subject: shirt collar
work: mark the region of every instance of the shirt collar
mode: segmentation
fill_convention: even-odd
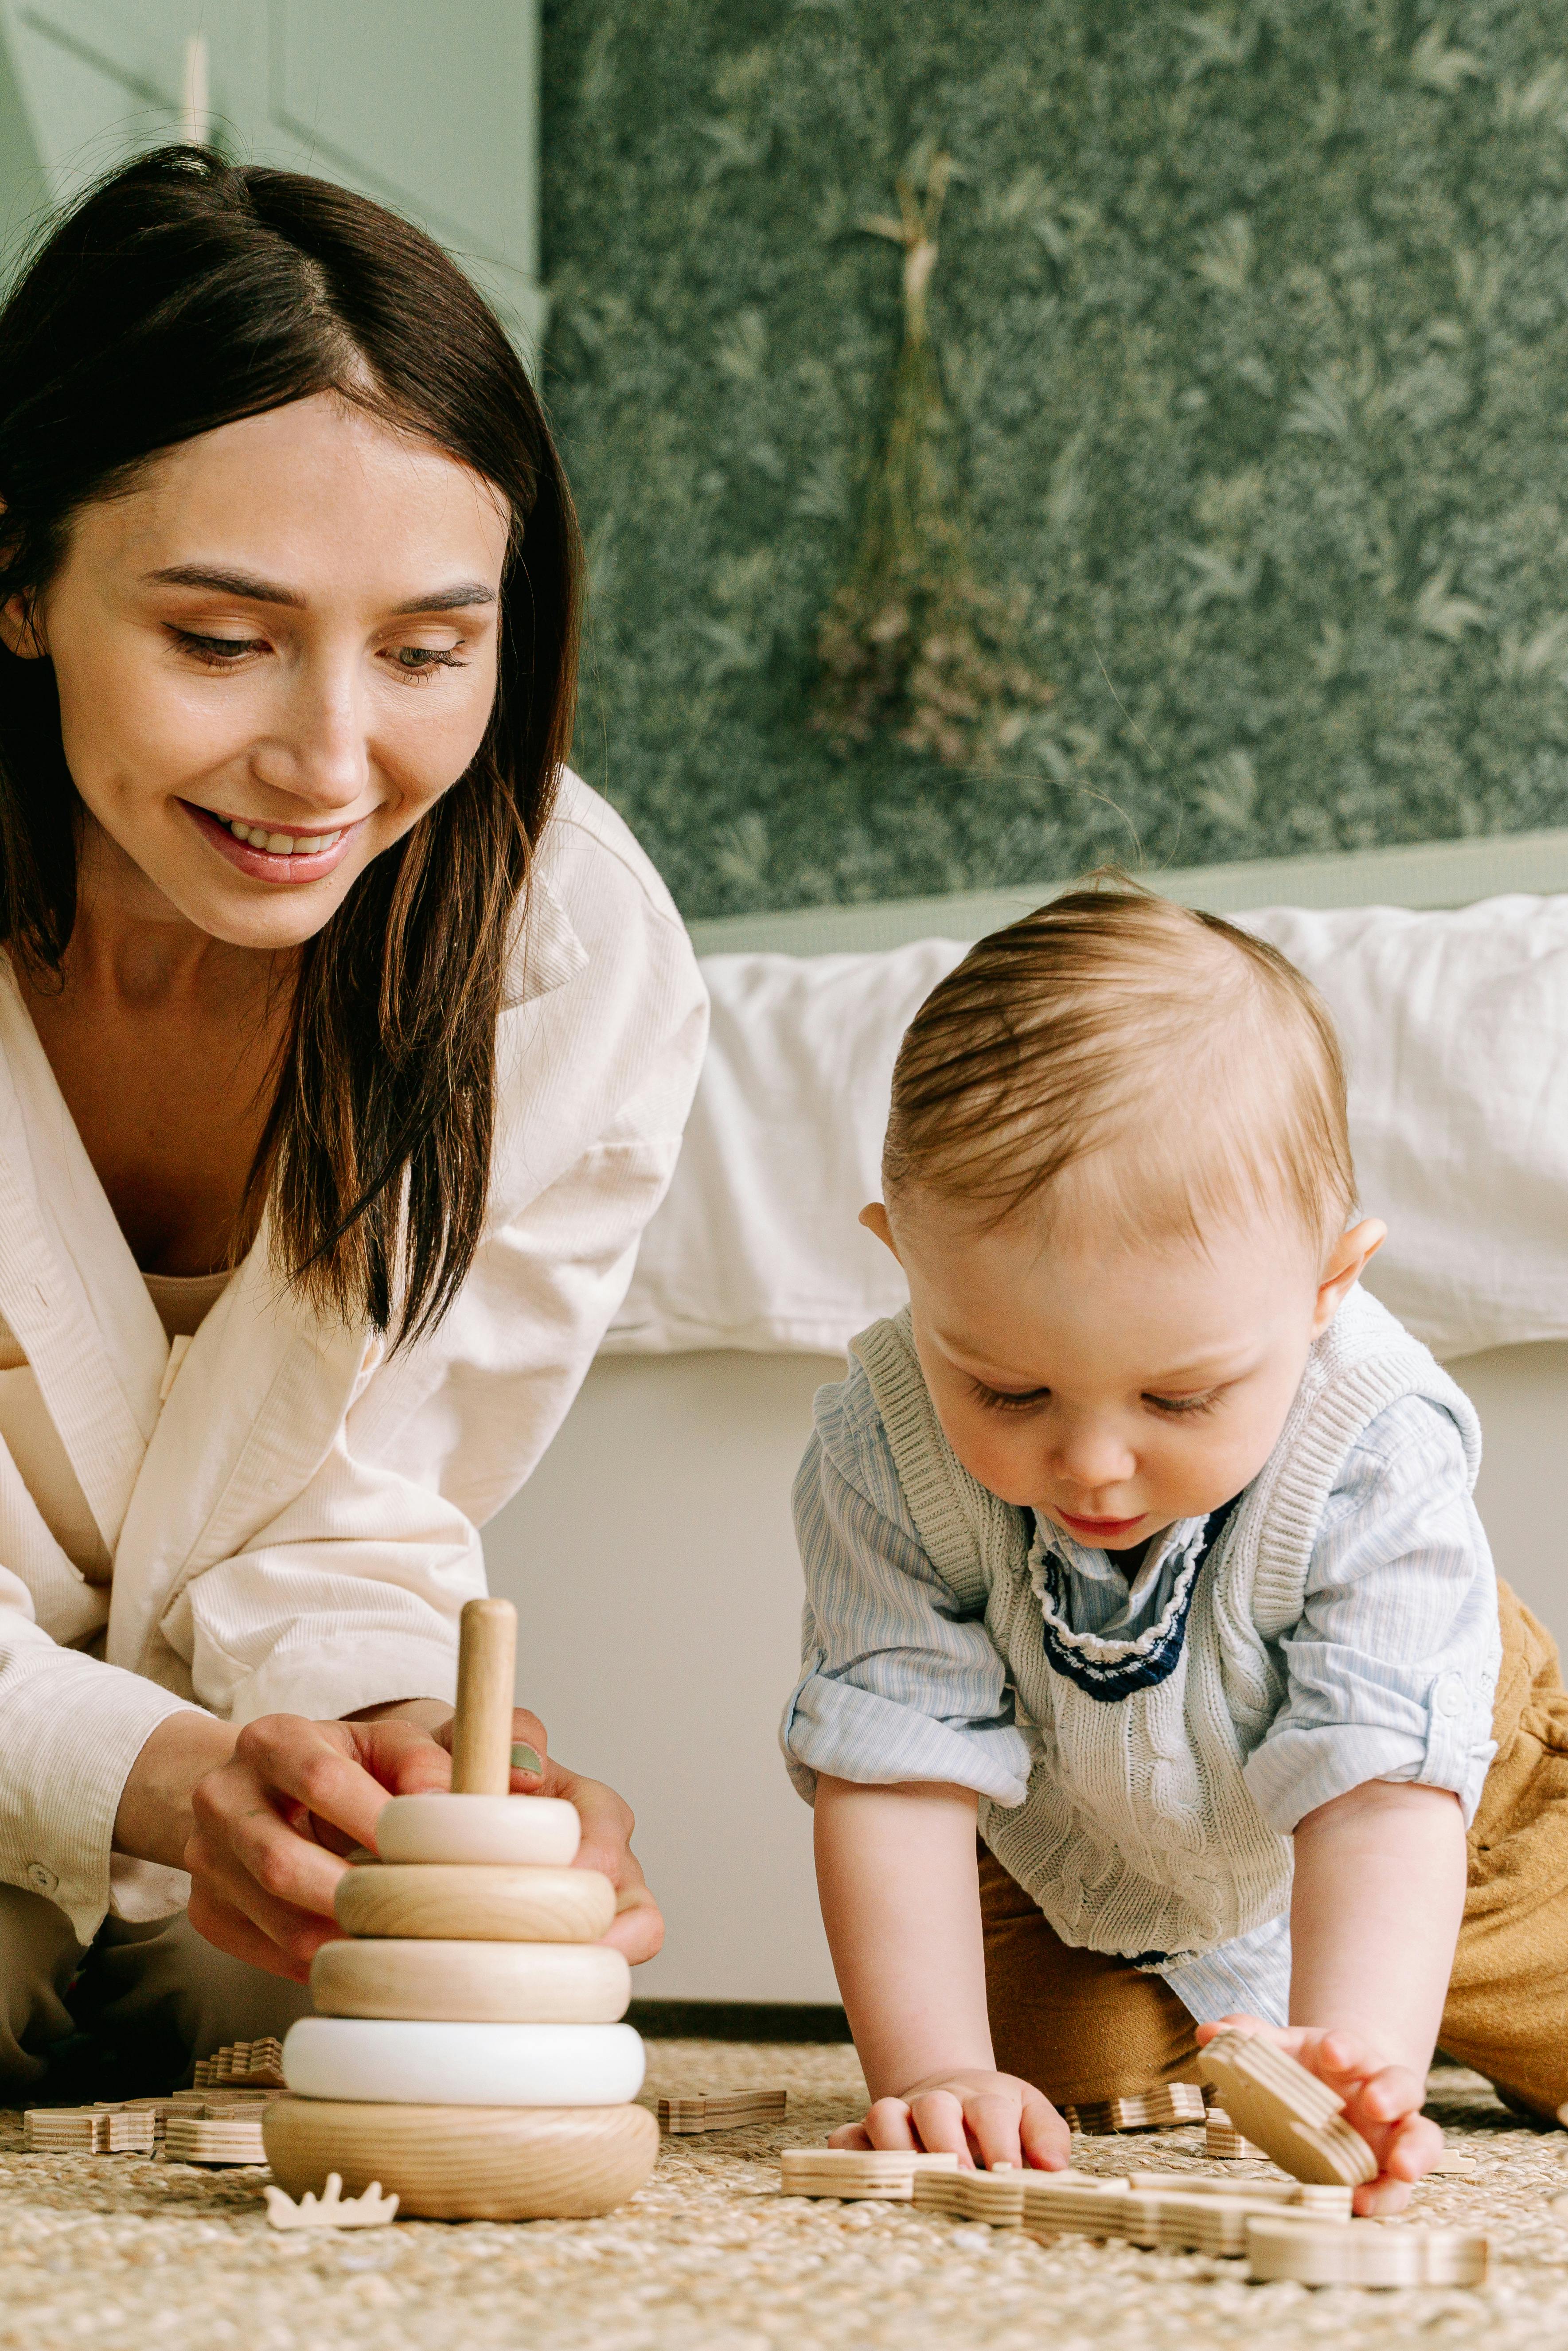
[[[1076,1575],[1092,1582],[1108,1583],[1126,1594],[1129,1607],[1134,1610],[1168,1567],[1183,1568],[1200,1547],[1209,1515],[1176,1520],[1148,1545],[1143,1563],[1130,1584],[1104,1550],[1085,1547],[1049,1519],[1037,1512],[1033,1514],[1039,1545],[1056,1555]]]
[[[515,917],[502,1000],[502,1010],[512,1010],[557,988],[581,970],[591,957],[557,893],[536,865],[528,879]]]

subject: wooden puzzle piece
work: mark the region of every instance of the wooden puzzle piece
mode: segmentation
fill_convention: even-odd
[[[1479,2232],[1359,2220],[1327,2225],[1282,2214],[1251,2216],[1246,2234],[1250,2273],[1256,2281],[1289,2281],[1312,2286],[1356,2285],[1373,2287],[1472,2286],[1485,2280],[1489,2260],[1489,2240]]]
[[[1205,2153],[1210,2159],[1229,2161],[1261,2158],[1264,2152],[1237,2129],[1226,2110],[1217,2105],[1208,2108],[1206,2118]]]
[[[912,2201],[915,2177],[921,2170],[957,2170],[958,2156],[949,2153],[928,2154],[900,2150],[856,2150],[813,2147],[785,2149],[780,2156],[781,2189],[784,2195],[849,2199],[871,2199]]]
[[[322,2197],[307,2190],[298,2204],[276,2185],[267,2184],[264,2190],[269,2223],[275,2229],[285,2231],[315,2229],[359,2229],[391,2224],[400,2206],[397,2195],[382,2196],[379,2182],[372,2182],[358,2198],[343,2199],[340,2174],[329,2173]]]
[[[615,1917],[615,1893],[608,1878],[589,1869],[430,1864],[363,1865],[344,1871],[334,1897],[337,1922],[346,1934],[358,1937],[537,1942],[599,1942]]]
[[[695,2134],[782,2122],[786,2117],[788,2095],[785,2089],[764,2089],[721,2094],[696,2094],[685,2096],[662,2097],[657,2101],[657,2115],[661,2128],[672,2135]]]
[[[282,2087],[282,2043],[274,2035],[261,2040],[227,2044],[193,2065],[193,2086],[198,2090],[245,2085]]]
[[[389,1799],[375,1820],[376,1857],[388,1864],[570,1866],[580,1844],[580,1820],[574,1805],[562,1799],[519,1795],[432,1792]]]
[[[1197,2085],[1175,2083],[1157,2086],[1151,2091],[1110,2101],[1079,2105],[1064,2105],[1061,2110],[1071,2129],[1087,2135],[1100,2136],[1136,2130],[1176,2127],[1205,2120],[1203,2088]]]
[[[1101,2179],[1071,2171],[1057,2173],[1030,2172],[1025,2179],[1021,2225],[1025,2232],[1040,2240],[1065,2232],[1110,2239],[1126,2236],[1125,2214],[1120,2210],[1129,2202],[1130,2191],[1124,2179]]]
[[[983,2222],[995,2228],[1021,2226],[1025,2174],[1020,2168],[1001,2164],[988,2170],[925,2170],[915,2175],[912,2199],[917,2208],[957,2220]]]
[[[1242,2199],[1263,2209],[1281,2207],[1309,2212],[1319,2219],[1349,2220],[1352,2213],[1352,2190],[1344,2185],[1317,2186],[1287,2179],[1211,2179],[1195,2173],[1136,2172],[1129,2175],[1129,2187],[1135,2191],[1193,2194]]]
[[[625,1957],[604,1944],[341,1938],[322,1946],[311,1964],[310,1987],[316,2011],[326,2015],[443,2022],[570,2023],[612,2022],[622,2016],[631,2000],[631,1974]]]
[[[267,2162],[260,2110],[217,2101],[205,2108],[176,2110],[167,2116],[163,2146],[170,2160],[214,2165],[259,2165]]]
[[[1343,2099],[1265,2037],[1227,2029],[1200,2051],[1199,2062],[1207,2079],[1214,2084],[1232,2125],[1293,2178],[1312,2182],[1355,2185],[1376,2177],[1377,2162],[1366,2142],[1343,2118]]]
[[[262,2126],[275,2182],[294,2199],[320,2190],[333,2170],[352,2196],[377,2183],[398,2197],[403,2218],[508,2220],[592,2217],[611,2210],[644,2184],[656,2160],[661,2138],[653,2115],[640,2105],[536,2108],[370,2104],[288,2097],[268,2104]]]

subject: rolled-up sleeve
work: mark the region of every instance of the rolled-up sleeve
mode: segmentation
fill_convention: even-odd
[[[1287,1834],[1310,1813],[1368,1781],[1405,1782],[1449,1790],[1460,1799],[1467,1824],[1473,1817],[1494,1748],[1490,1730],[1500,1650],[1494,1568],[1473,1499],[1458,1428],[1440,1405],[1412,1395],[1392,1405],[1374,1420],[1348,1458],[1328,1505],[1308,1573],[1302,1618],[1281,1646],[1288,1677],[1286,1702],[1244,1767],[1248,1787],[1270,1825]]]
[[[1015,1719],[1003,1660],[982,1624],[960,1615],[956,1597],[935,1573],[904,1501],[884,1431],[862,1369],[856,1364],[846,1381],[818,1392],[813,1431],[794,1489],[795,1521],[806,1586],[801,1675],[785,1711],[780,1738],[792,1782],[809,1802],[819,1772],[871,1785],[918,1781],[961,1784],[1009,1807],[1024,1801],[1030,1754]]]

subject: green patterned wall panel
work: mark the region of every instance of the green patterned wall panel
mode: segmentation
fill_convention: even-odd
[[[1207,11],[1123,0],[546,0],[543,266],[556,302],[545,373],[591,545],[594,613],[579,758],[635,823],[690,915],[990,886],[1135,852],[1189,864],[1568,823],[1568,0],[1435,7],[1396,0],[1250,0]],[[841,755],[810,726],[818,622],[850,560],[899,343],[898,254],[857,225],[891,204],[895,172],[939,143],[956,158],[931,308],[961,459],[970,561],[981,580],[1029,597],[1028,659],[1056,690],[988,772],[956,770],[886,740]]]

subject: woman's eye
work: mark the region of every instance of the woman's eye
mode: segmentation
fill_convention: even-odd
[[[458,648],[436,648],[410,645],[394,648],[391,663],[400,675],[411,679],[428,677],[438,668],[455,668],[467,665],[458,656]]]
[[[197,659],[214,667],[231,665],[246,654],[265,648],[264,641],[248,638],[216,636],[176,629],[174,634],[179,643]]]
[[[1038,1406],[1049,1399],[1051,1392],[1047,1387],[1027,1392],[1001,1392],[977,1383],[975,1391],[977,1400],[988,1409],[1004,1413],[1028,1410]]]

